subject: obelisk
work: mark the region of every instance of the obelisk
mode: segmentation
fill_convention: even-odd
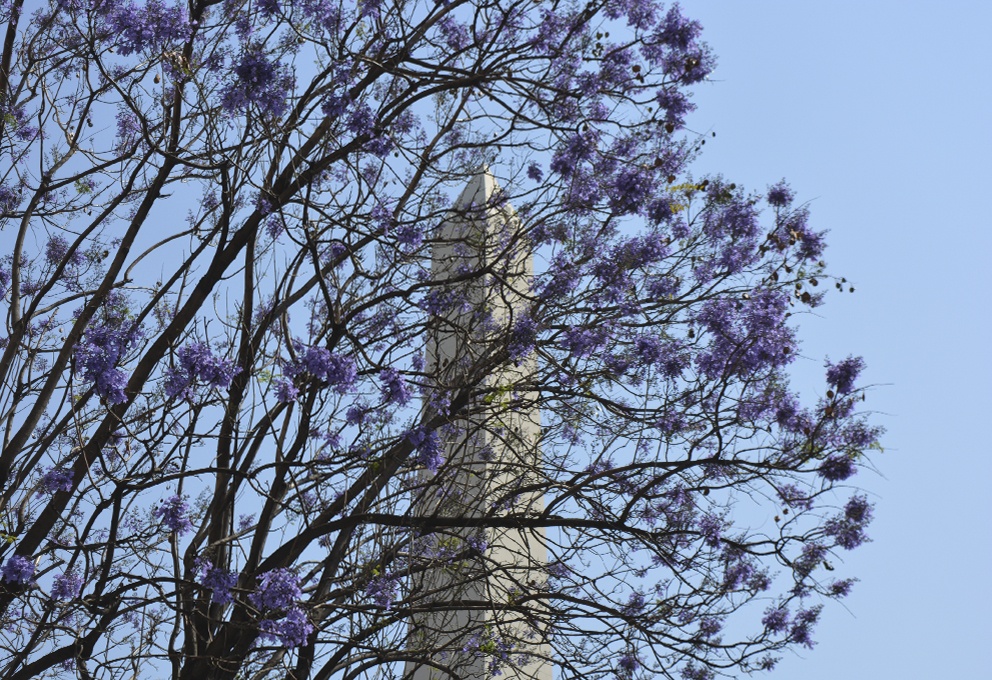
[[[497,675],[504,680],[551,680],[546,609],[540,596],[547,553],[543,528],[513,528],[513,518],[537,517],[544,508],[541,493],[531,490],[540,483],[539,415],[533,381],[535,358],[527,357],[517,363],[494,360],[508,329],[522,309],[533,272],[532,257],[513,208],[501,199],[499,187],[487,167],[483,167],[469,180],[433,244],[432,277],[448,300],[450,305],[439,315],[427,342],[428,374],[434,376],[436,393],[451,393],[472,379],[482,388],[465,413],[456,415],[445,443],[445,465],[435,474],[424,470],[412,512],[445,519],[444,523],[420,537],[410,565],[431,565],[412,572],[413,601],[424,609],[414,616],[408,643],[412,655],[421,658],[406,663],[406,680],[482,680]],[[501,526],[487,526],[486,518],[499,518]],[[487,371],[484,378],[477,379],[480,366]],[[450,521],[465,517],[466,525]]]

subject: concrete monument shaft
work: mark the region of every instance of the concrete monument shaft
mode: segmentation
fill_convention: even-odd
[[[536,391],[526,391],[535,370],[535,358],[495,364],[493,358],[520,309],[532,276],[532,259],[513,208],[499,199],[499,187],[485,166],[468,182],[433,247],[432,274],[435,281],[452,281],[443,291],[458,298],[451,311],[439,318],[427,344],[428,373],[435,377],[437,393],[442,394],[474,381],[482,392],[465,413],[452,422],[456,433],[445,441],[446,463],[436,475],[424,470],[413,510],[417,515],[469,519],[465,526],[439,528],[421,537],[418,550],[436,557],[435,563],[421,559],[426,566],[413,574],[414,601],[424,603],[425,611],[414,615],[409,641],[412,654],[424,649],[425,662],[407,662],[405,676],[410,680],[482,680],[498,673],[503,680],[552,680],[541,601],[530,598],[542,587],[547,553],[543,529],[485,528],[485,517],[537,516],[544,509],[541,493],[526,490],[538,482],[540,425]],[[446,553],[455,553],[468,559],[444,560]]]

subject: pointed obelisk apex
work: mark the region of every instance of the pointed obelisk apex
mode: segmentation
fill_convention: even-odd
[[[449,309],[438,314],[427,343],[429,370],[434,380],[434,394],[450,393],[464,386],[468,375],[477,375],[480,366],[489,366],[485,379],[477,380],[479,395],[462,414],[454,416],[445,445],[446,464],[435,474],[425,470],[414,499],[413,513],[445,519],[419,537],[411,551],[412,601],[424,610],[414,616],[409,638],[410,661],[406,665],[406,680],[485,680],[497,674],[503,680],[551,680],[546,606],[534,595],[543,583],[547,553],[544,529],[487,526],[486,519],[536,517],[543,509],[543,497],[530,489],[540,488],[539,415],[533,382],[534,358],[516,364],[491,364],[500,337],[517,314],[530,284],[533,263],[514,209],[501,199],[499,185],[485,164],[477,170],[458,197],[433,245],[432,276],[435,282],[454,281],[439,287],[454,299]]]

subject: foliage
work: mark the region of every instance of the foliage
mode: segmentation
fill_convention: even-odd
[[[715,67],[698,24],[654,0],[472,1],[74,0],[32,4],[11,0],[0,7],[8,28],[0,72],[0,223],[4,245],[0,281],[5,317],[0,360],[0,522],[0,678],[328,678],[402,674],[407,663],[443,670],[473,659],[492,676],[551,661],[560,678],[705,677],[772,667],[779,649],[807,645],[825,600],[846,595],[854,579],[833,580],[831,554],[864,544],[872,504],[841,486],[867,464],[881,432],[859,411],[861,358],[828,364],[822,398],[803,403],[786,372],[800,350],[794,315],[825,300],[824,237],[785,182],[759,196],[722,177],[693,178],[689,165],[705,141],[685,129],[690,90]],[[474,611],[457,631],[437,624],[464,610]]]

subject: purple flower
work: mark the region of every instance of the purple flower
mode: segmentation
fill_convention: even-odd
[[[160,0],[147,0],[143,7],[134,2],[117,5],[106,16],[107,25],[112,35],[116,37],[120,53],[126,56],[149,48],[160,52],[166,45],[187,40],[191,30],[184,4],[168,6]]]
[[[698,528],[706,544],[711,547],[719,547],[724,524],[723,520],[718,516],[707,513],[703,515],[699,521]]]
[[[163,500],[153,513],[153,516],[160,519],[165,527],[171,532],[175,532],[180,536],[184,534],[192,528],[192,523],[188,517],[189,509],[188,505],[182,498],[177,495],[173,495]]]
[[[682,668],[681,673],[683,680],[712,680],[715,676],[712,670],[708,668],[690,663]]]
[[[536,344],[538,329],[537,322],[528,314],[523,314],[515,320],[510,336],[508,349],[510,361],[518,363],[530,355],[534,350]]]
[[[762,623],[768,631],[777,634],[783,633],[786,629],[789,623],[789,613],[787,608],[783,607],[769,608],[762,619]]]
[[[382,398],[385,403],[393,403],[403,406],[407,404],[411,397],[408,385],[399,372],[392,368],[386,368],[380,374],[380,379],[383,383],[382,392]]]
[[[639,169],[628,168],[621,171],[616,177],[610,199],[611,210],[618,215],[630,214],[638,211],[648,198],[652,189],[656,184],[650,172]]]
[[[634,342],[634,351],[643,364],[657,367],[666,378],[673,379],[678,378],[689,364],[689,358],[679,343],[674,341],[664,341],[661,337],[654,335],[638,336]]]
[[[68,492],[72,490],[73,474],[71,471],[64,470],[57,468],[50,468],[43,476],[41,481],[42,489],[39,493],[39,495],[49,494],[50,495],[60,491],[64,491]]]
[[[407,437],[414,446],[417,453],[415,460],[417,464],[427,468],[431,473],[436,473],[445,460],[441,442],[436,432],[421,426],[407,432]]]
[[[5,297],[7,292],[8,292],[11,281],[11,271],[5,267],[0,266],[0,298]]]
[[[473,552],[480,555],[485,553],[488,548],[489,544],[484,533],[482,532],[471,536],[466,539],[466,543]]]
[[[459,52],[471,45],[471,39],[466,26],[453,18],[451,14],[447,14],[438,21],[436,25],[444,39],[447,47],[450,52]]]
[[[260,609],[267,609],[280,610],[289,609],[296,604],[302,594],[297,575],[288,569],[277,569],[261,574],[258,578],[256,591],[249,596],[249,601]]]
[[[127,398],[124,390],[127,384],[127,376],[116,367],[130,346],[144,336],[136,327],[126,323],[123,318],[115,317],[104,323],[94,322],[86,330],[82,341],[74,347],[76,355],[76,371],[82,373],[84,379],[93,382],[94,391],[110,405],[124,403]]]
[[[202,343],[195,343],[183,347],[177,352],[178,366],[167,371],[165,378],[165,393],[170,398],[178,397],[188,400],[193,398],[193,382],[197,380],[207,383],[211,387],[219,389],[228,389],[234,376],[241,371],[240,367],[235,366],[233,361],[214,357],[208,346]]]
[[[260,629],[263,637],[282,645],[287,648],[294,648],[306,644],[308,638],[315,628],[309,621],[304,611],[294,606],[288,610],[283,618],[276,620],[266,619],[261,622]]]
[[[349,425],[360,425],[364,422],[368,407],[362,403],[360,403],[351,405],[346,411],[346,423]]]
[[[844,513],[828,520],[824,526],[825,533],[835,539],[836,545],[848,550],[854,549],[869,540],[864,531],[866,526],[871,522],[873,514],[873,507],[864,496],[853,496],[845,506]]]
[[[640,668],[641,664],[639,657],[635,652],[626,652],[619,657],[617,664],[620,672],[618,674],[624,677],[630,677],[634,672]]]
[[[237,585],[238,575],[215,566],[210,561],[204,561],[201,567],[201,584],[212,591],[212,601],[219,604],[226,604],[233,601],[233,596],[231,590]]]
[[[543,178],[543,171],[540,165],[535,162],[531,162],[528,166],[527,171],[527,177],[536,182],[540,182]]]
[[[376,576],[369,580],[365,590],[365,594],[372,599],[376,606],[389,610],[397,596],[398,585],[398,580],[396,576],[391,574],[387,574],[382,576]]]
[[[352,387],[357,378],[357,371],[353,360],[348,357],[335,354],[324,348],[296,346],[298,357],[296,361],[287,365],[284,370],[287,376],[294,378],[301,375],[309,375],[327,385],[332,386],[340,393],[345,393]]]
[[[574,356],[581,358],[591,356],[607,343],[609,336],[609,329],[603,325],[594,328],[578,327],[572,327],[566,330],[561,345]]]
[[[846,455],[833,455],[826,458],[822,463],[818,471],[821,476],[829,481],[843,481],[854,475],[857,469],[850,457]]]
[[[20,555],[13,555],[5,562],[0,570],[0,575],[5,582],[19,584],[28,584],[32,579],[34,574],[35,568],[34,562]]]
[[[13,188],[9,187],[5,184],[0,183],[0,215],[7,215],[15,211],[21,199],[21,187]]]
[[[396,237],[397,241],[401,246],[405,246],[407,250],[412,250],[418,248],[423,242],[423,233],[421,228],[418,224],[411,222],[405,222],[398,225],[396,232]]]
[[[712,638],[718,634],[722,629],[722,622],[716,618],[708,617],[702,619],[699,624],[699,633],[705,638]]]
[[[253,49],[244,53],[234,69],[234,77],[222,92],[222,105],[230,113],[242,112],[252,106],[257,107],[263,116],[278,118],[284,114],[288,105],[289,91],[293,84],[293,78],[287,66],[270,59],[261,49]]]
[[[70,243],[61,235],[55,235],[46,243],[45,256],[46,261],[52,264],[58,264],[65,258],[69,250]],[[77,249],[72,254],[67,263],[69,267],[77,267],[82,265],[85,259],[84,254]]]
[[[552,171],[565,177],[572,176],[580,164],[591,159],[598,145],[599,135],[596,131],[592,130],[574,134],[560,146],[554,155],[550,166]]]
[[[790,641],[797,643],[812,649],[816,643],[812,639],[812,631],[817,621],[822,608],[821,606],[815,606],[809,609],[800,609],[796,616],[791,628],[789,636]]]
[[[275,381],[276,395],[276,399],[281,403],[289,403],[295,400],[299,394],[299,390],[293,382],[284,379]]]
[[[832,364],[828,361],[826,365],[827,369],[827,383],[836,388],[837,392],[842,395],[851,392],[854,387],[854,382],[865,367],[865,363],[862,358],[851,356],[836,364]]]
[[[322,105],[322,112],[327,116],[333,118],[337,118],[341,116],[345,113],[352,102],[346,91],[342,94],[329,96]]]
[[[781,208],[788,206],[794,199],[794,193],[786,182],[782,181],[770,187],[767,196],[767,200],[770,205]]]
[[[634,591],[630,595],[626,604],[621,610],[624,615],[635,615],[642,611],[646,604],[646,600],[644,594],[638,591]]]
[[[361,103],[355,107],[346,122],[346,126],[349,130],[357,135],[371,135],[375,132],[376,118],[370,107],[366,103]]]
[[[827,547],[821,543],[817,542],[811,542],[804,545],[801,554],[793,563],[793,567],[796,573],[801,577],[806,577],[816,568],[827,554]]]
[[[261,14],[267,17],[272,17],[280,11],[280,0],[260,0],[257,4],[258,9]]]
[[[82,580],[77,573],[70,571],[55,577],[51,593],[52,598],[58,600],[72,600],[79,596],[82,588]]]

